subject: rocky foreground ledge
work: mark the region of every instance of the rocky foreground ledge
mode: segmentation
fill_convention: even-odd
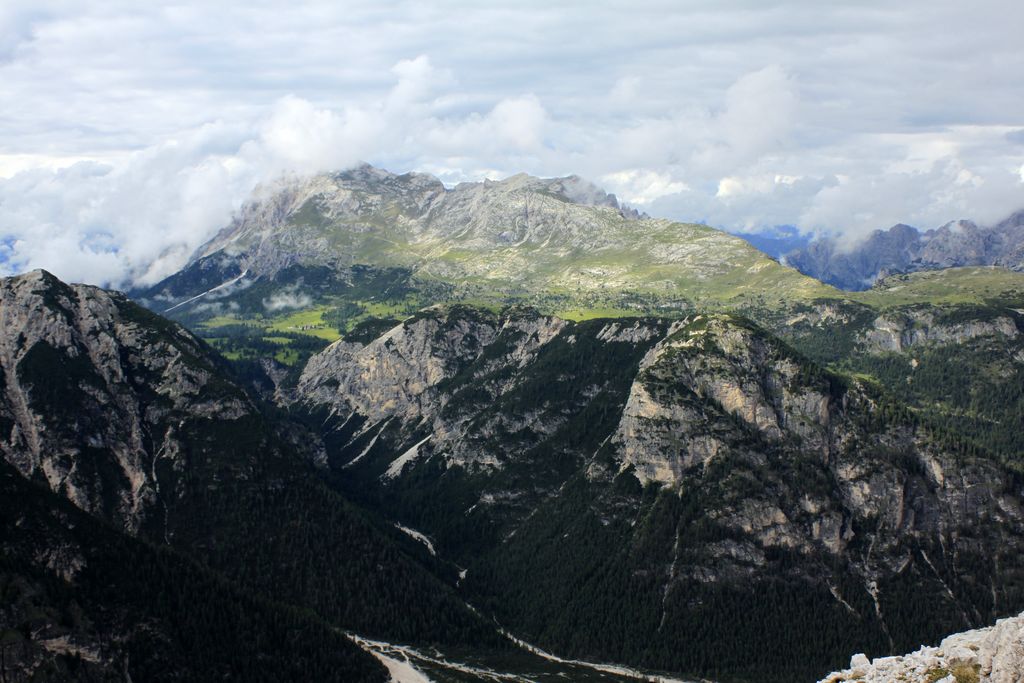
[[[909,655],[877,658],[871,662],[864,654],[853,655],[848,669],[830,674],[818,683],[838,683],[842,681],[858,681],[864,683],[888,683],[894,681],[910,683],[1019,683],[1024,680],[1024,613],[1016,617],[998,620],[994,626],[952,635],[944,639],[938,647],[926,646]]]

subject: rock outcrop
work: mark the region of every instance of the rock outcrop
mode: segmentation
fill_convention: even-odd
[[[908,655],[883,657],[870,660],[862,654],[853,657],[847,669],[827,675],[818,683],[838,683],[846,681],[860,681],[864,683],[890,683],[897,681],[908,683],[1018,683],[1024,679],[1024,615],[998,620],[994,626],[947,636],[937,647],[926,646]]]
[[[351,281],[354,268],[398,269],[420,280],[443,284],[466,292],[549,293],[568,299],[603,298],[629,291],[668,300],[714,296],[718,299],[831,291],[814,281],[780,265],[739,238],[705,226],[652,219],[620,205],[617,199],[578,177],[546,179],[520,174],[503,180],[461,184],[449,189],[433,176],[414,173],[398,175],[367,166],[341,172],[287,180],[258,192],[233,221],[198,251],[185,269],[147,290],[138,292],[136,297],[161,310],[199,311],[203,304],[228,298],[222,290],[203,295],[222,282],[239,291],[273,282],[282,287],[297,284],[287,276],[295,269],[325,269],[342,284]],[[303,294],[317,294],[307,281]],[[210,284],[218,273],[223,281]],[[244,294],[235,298],[246,305]]]
[[[338,658],[366,662],[337,631],[374,632],[407,642],[494,643],[501,637],[462,601],[444,581],[407,554],[402,532],[379,525],[324,483],[315,469],[322,444],[308,429],[259,403],[241,386],[230,365],[190,332],[112,292],[63,283],[44,271],[0,280],[0,558],[0,632],[4,633],[0,660],[11,642],[19,643],[18,670],[40,667],[39,680],[94,680],[106,670],[118,679],[208,678],[211,671],[235,672],[249,681],[261,655],[272,656],[287,670],[291,657],[270,654],[279,646],[296,654],[296,661],[324,660],[323,652],[308,655],[309,649],[340,647]],[[346,663],[335,673],[319,667],[262,674],[275,679],[382,680],[371,660],[364,677],[345,674]],[[75,666],[78,656],[86,662],[80,676],[41,673],[49,666]],[[160,657],[189,659],[195,651],[195,661],[158,663]],[[316,644],[324,633],[331,645]]]
[[[158,318],[121,295],[82,285],[66,285],[44,271],[0,280],[0,321],[6,334],[0,335],[0,362],[4,383],[0,398],[0,453],[27,478],[38,479],[85,510],[136,533],[147,520],[156,522],[163,509],[154,516],[161,495],[172,499],[181,494],[181,475],[188,463],[190,432],[218,422],[232,422],[257,413],[244,392],[224,383],[206,346],[183,328]]]
[[[970,318],[960,320],[952,319],[933,309],[908,308],[898,312],[882,314],[873,321],[871,328],[862,333],[860,347],[867,352],[884,351],[900,352],[924,344],[958,344],[978,338],[991,337],[1014,339],[1021,335],[1015,320],[1008,315],[995,316],[982,320]]]
[[[600,634],[590,629],[591,618],[618,641],[645,642],[670,654],[649,661],[622,646],[622,661],[642,661],[671,670],[702,671],[679,641],[726,649],[736,630],[705,625],[732,623],[703,605],[736,609],[781,639],[791,631],[819,643],[816,656],[824,657],[826,637],[805,631],[805,623],[830,631],[827,643],[859,642],[887,652],[914,637],[968,627],[1023,603],[1014,556],[1024,549],[1024,514],[1013,474],[997,462],[944,443],[872,382],[827,372],[753,322],[727,314],[698,314],[674,321],[652,319],[570,322],[524,310],[501,314],[454,305],[427,310],[368,340],[359,331],[310,359],[296,393],[328,441],[328,465],[389,513],[430,537],[438,553],[469,569],[464,586],[496,604],[503,622],[550,637],[544,644],[570,652]],[[938,343],[937,335],[1014,334],[997,316],[991,324],[933,322],[926,339]],[[631,595],[632,620],[602,622],[610,595]],[[927,627],[906,616],[925,600]],[[832,316],[861,318],[860,311],[835,310]],[[569,591],[593,571],[601,579]],[[512,596],[551,595],[540,603]]]

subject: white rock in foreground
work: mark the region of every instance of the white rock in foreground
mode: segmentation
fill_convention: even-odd
[[[893,681],[913,683],[1018,683],[1024,680],[1024,613],[1016,617],[998,620],[994,626],[952,635],[944,639],[938,647],[923,647],[914,653],[898,657],[883,657],[870,661],[862,654],[853,655],[849,669],[828,675],[818,683],[837,683],[841,681],[861,681],[865,683],[887,683]]]

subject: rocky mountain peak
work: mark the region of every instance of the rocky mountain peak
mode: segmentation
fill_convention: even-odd
[[[891,274],[965,266],[996,265],[1015,270],[1024,270],[1024,211],[1018,211],[996,225],[985,227],[965,218],[951,221],[937,228],[921,232],[910,226],[899,224],[886,230],[876,230],[867,239],[844,248],[834,238],[823,238],[786,255],[786,261],[804,273],[845,289],[857,290],[869,287],[876,281]]]
[[[108,519],[134,533],[147,521],[160,487],[157,475],[162,460],[173,469],[179,462],[180,445],[175,435],[190,419],[234,419],[253,410],[242,392],[214,382],[215,363],[202,343],[179,326],[160,319],[118,294],[88,286],[64,284],[46,271],[34,271],[22,276],[0,279],[0,320],[6,333],[0,336],[0,365],[3,369],[3,389],[0,395],[0,454],[26,477],[39,479],[86,511]]]
[[[466,182],[449,189],[433,176],[418,173],[394,174],[365,164],[349,170],[303,178],[289,178],[259,189],[231,223],[193,256],[193,264],[220,252],[238,258],[240,268],[256,275],[273,275],[292,264],[345,266],[354,262],[380,260],[383,254],[389,264],[409,265],[418,261],[411,253],[429,252],[439,243],[450,243],[452,247],[499,248],[525,241],[539,245],[560,234],[575,240],[584,229],[593,236],[609,218],[587,212],[596,209],[608,210],[616,220],[640,218],[635,210],[620,206],[616,198],[577,176],[549,179],[520,174],[498,181]]]

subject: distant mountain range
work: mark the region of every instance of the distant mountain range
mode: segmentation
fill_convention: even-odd
[[[994,226],[982,227],[969,220],[960,220],[923,232],[904,224],[898,224],[886,230],[876,230],[866,240],[848,247],[834,237],[818,240],[783,255],[784,262],[821,281],[846,290],[861,290],[869,288],[878,280],[892,274],[964,266],[993,265],[1017,271],[1024,271],[1024,211],[1018,211]]]

